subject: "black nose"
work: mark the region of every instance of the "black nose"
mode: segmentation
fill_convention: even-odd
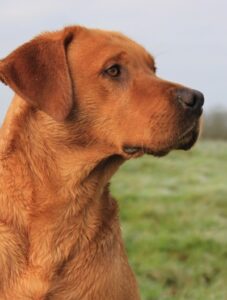
[[[202,110],[201,109],[204,103],[204,97],[202,93],[196,90],[188,89],[186,88],[176,89],[176,97],[177,101],[181,103],[181,106],[182,104],[184,108],[189,109],[194,111],[198,110]]]

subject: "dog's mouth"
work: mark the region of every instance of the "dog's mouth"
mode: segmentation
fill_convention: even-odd
[[[161,157],[166,155],[172,150],[188,150],[194,145],[198,138],[199,134],[199,127],[197,123],[195,123],[189,128],[175,140],[175,142],[171,141],[167,146],[162,149],[158,150],[155,150],[149,147],[135,146],[127,145],[123,146],[123,151],[127,158],[135,157],[133,158],[139,157],[145,154]]]
[[[123,149],[124,152],[127,156],[132,157],[138,157],[143,155],[146,154],[160,157],[163,156],[167,155],[170,150],[171,149],[164,149],[159,151],[155,151],[152,149],[147,147],[131,146],[124,146]]]

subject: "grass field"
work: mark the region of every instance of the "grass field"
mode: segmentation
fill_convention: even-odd
[[[111,188],[114,195],[119,201],[120,206],[122,230],[130,262],[138,279],[143,300],[227,300],[227,142],[200,142],[189,152],[178,151],[160,159],[148,156],[127,162],[113,178]]]

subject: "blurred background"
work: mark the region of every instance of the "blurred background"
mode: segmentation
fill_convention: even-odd
[[[3,58],[15,48],[41,32],[58,29],[68,25],[78,24],[90,27],[121,31],[146,47],[155,56],[159,76],[194,88],[203,92],[206,100],[205,109],[205,118],[203,134],[196,147],[190,152],[175,152],[162,159],[147,157],[126,163],[113,179],[112,192],[120,200],[122,229],[130,261],[139,281],[143,300],[191,299],[196,300],[227,300],[227,138],[227,37],[227,2],[223,0],[193,0],[189,1],[175,0],[120,0],[79,0],[75,1],[41,0],[36,2],[22,0],[16,1],[8,0],[0,3],[0,57]],[[13,93],[1,84],[0,89],[1,102],[0,122],[2,122]]]

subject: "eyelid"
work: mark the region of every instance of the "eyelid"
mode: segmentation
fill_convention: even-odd
[[[112,65],[111,66],[104,70],[102,74],[106,77],[106,76],[112,79],[113,80],[117,80],[121,77],[122,69],[121,65],[120,64],[116,64],[116,63]],[[112,69],[115,68],[117,69],[117,73],[116,74],[112,74],[110,73],[111,69]]]
[[[114,62],[110,63],[105,66],[104,65],[101,71],[102,76],[103,75],[107,73],[107,71],[116,65],[117,65],[117,63]]]
[[[107,70],[113,67],[113,66],[119,64],[117,62],[113,60],[110,60],[104,64],[101,69],[100,74],[105,74]]]
[[[104,72],[108,72],[110,70],[114,68],[117,68],[120,72],[121,68],[121,65],[120,64],[116,64],[116,63],[112,65],[111,66],[106,68]]]
[[[120,64],[124,61],[125,61],[124,57],[126,53],[125,51],[121,51],[118,53],[115,54],[117,55],[112,55],[112,56],[106,59],[101,68],[103,70],[107,69],[114,65],[115,64]]]
[[[102,68],[104,69],[102,70],[106,70],[116,65],[122,66],[122,61],[118,59],[114,58],[111,59],[107,61],[106,62],[103,66]]]
[[[104,71],[105,71],[115,66],[119,66],[120,65],[116,62],[110,62],[112,63],[108,63],[105,67],[104,65]]]

